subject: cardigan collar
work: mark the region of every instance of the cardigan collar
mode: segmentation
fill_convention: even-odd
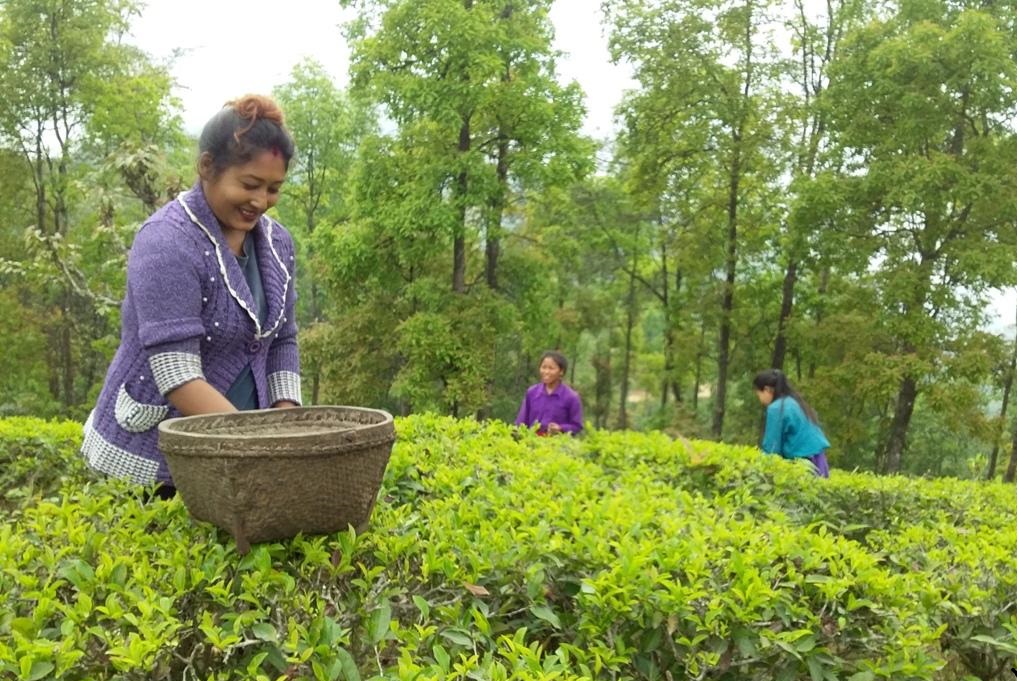
[[[222,280],[228,291],[253,322],[257,338],[262,339],[274,334],[284,320],[286,296],[291,277],[273,243],[274,222],[265,215],[261,216],[254,229],[254,243],[267,305],[266,328],[262,328],[253,296],[239,263],[227,244],[220,225],[209,205],[199,181],[189,190],[178,195],[177,201],[188,217],[205,235],[213,248]]]

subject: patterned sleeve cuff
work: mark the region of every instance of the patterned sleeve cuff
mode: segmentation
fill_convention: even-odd
[[[269,398],[270,396],[269,404],[273,405],[282,400],[292,401],[297,404],[302,404],[301,391],[301,379],[298,373],[287,371],[278,371],[268,375]]]
[[[153,355],[148,359],[157,386],[161,394],[165,395],[180,386],[190,381],[205,378],[202,369],[201,359],[199,355],[181,352],[167,352]]]

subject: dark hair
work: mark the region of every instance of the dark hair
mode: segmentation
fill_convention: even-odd
[[[199,154],[207,153],[211,155],[214,170],[217,174],[229,167],[247,163],[260,151],[270,151],[282,155],[287,170],[294,153],[294,141],[284,126],[283,112],[272,98],[259,95],[246,95],[238,99],[226,103],[223,108],[206,123],[199,138]]]
[[[545,359],[550,358],[559,366],[563,373],[567,372],[568,365],[568,361],[562,353],[555,351],[547,351],[542,354],[540,361],[541,365]]]
[[[773,389],[774,400],[785,397],[790,397],[796,400],[810,421],[818,424],[818,417],[814,410],[793,387],[783,372],[777,369],[770,369],[757,373],[753,380],[753,386],[758,392],[768,387]]]

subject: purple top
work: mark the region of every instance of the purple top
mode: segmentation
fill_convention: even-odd
[[[258,309],[237,258],[233,256],[199,184],[155,212],[137,233],[128,257],[127,289],[122,308],[120,345],[110,365],[96,405],[85,424],[82,452],[91,467],[108,475],[127,478],[141,484],[172,483],[164,458],[158,449],[158,422],[180,415],[164,396],[190,380],[203,379],[224,394],[249,364],[253,374],[258,408],[266,408],[283,399],[301,403],[300,373],[295,316],[294,247],[289,233],[277,223],[263,215],[255,227],[255,247],[267,308],[264,325],[258,318]]]
[[[561,382],[549,395],[541,382],[532,386],[527,390],[515,422],[518,425],[532,426],[539,424],[538,433],[545,433],[549,423],[556,423],[567,433],[579,433],[583,428],[583,413],[580,397],[575,391]]]

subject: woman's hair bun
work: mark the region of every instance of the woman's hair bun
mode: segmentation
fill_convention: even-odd
[[[254,123],[262,119],[272,121],[280,126],[284,126],[284,116],[281,109],[274,100],[266,96],[253,94],[249,94],[228,102],[224,105],[229,107],[241,117]]]
[[[281,108],[272,98],[263,95],[249,94],[227,102],[206,124],[199,138],[199,153],[211,155],[216,174],[228,167],[243,164],[249,161],[260,151],[271,151],[282,155],[287,168],[294,153],[294,141],[284,125],[284,116]]]

